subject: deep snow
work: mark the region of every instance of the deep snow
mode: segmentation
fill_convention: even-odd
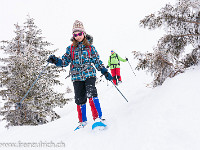
[[[117,87],[119,88],[129,101],[127,103],[110,82],[105,80],[97,85],[104,118],[106,118],[108,128],[103,131],[92,131],[91,128],[93,122],[92,119],[89,103],[87,103],[87,107],[88,125],[83,129],[73,132],[78,123],[75,101],[72,101],[62,109],[55,110],[61,115],[61,119],[55,121],[44,125],[38,126],[12,127],[8,130],[3,127],[5,123],[0,122],[0,141],[7,143],[50,142],[63,142],[65,147],[54,149],[63,149],[76,150],[83,149],[88,150],[113,149],[117,150],[126,149],[149,150],[199,150],[200,146],[199,139],[200,141],[200,121],[199,116],[200,112],[199,91],[200,87],[199,82],[200,71],[199,66],[191,68],[184,73],[177,76],[175,78],[169,79],[162,86],[152,89],[145,86],[152,80],[143,72],[134,72],[138,75],[135,77],[127,64],[123,63],[122,66],[122,73],[123,83]],[[14,149],[26,149],[28,148],[19,148],[15,147]],[[44,146],[42,149],[51,149]],[[9,146],[8,150],[13,149]],[[67,96],[73,97],[73,94]],[[31,148],[35,150],[39,148]]]

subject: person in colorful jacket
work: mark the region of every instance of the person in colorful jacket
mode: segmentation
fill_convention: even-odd
[[[124,59],[123,59],[116,53],[112,50],[111,52],[111,56],[109,57],[107,69],[108,68],[110,67],[112,76],[113,78],[113,83],[116,85],[118,85],[118,83],[122,83],[122,81],[120,73],[120,61],[124,62],[128,61],[128,58]]]
[[[95,88],[96,74],[96,69],[102,73],[105,77],[108,80],[112,80],[112,76],[104,66],[102,61],[101,61],[98,53],[96,49],[92,44],[93,43],[93,39],[90,35],[86,34],[84,27],[82,22],[76,20],[73,25],[73,27],[72,32],[73,36],[71,40],[72,44],[66,48],[66,52],[62,57],[62,59],[60,59],[54,55],[50,56],[47,61],[56,65],[57,66],[61,67],[65,67],[69,65],[70,63],[70,69],[71,79],[73,82],[74,89],[75,95],[75,103],[77,104],[77,108],[79,123],[80,123],[78,127],[79,128],[83,127],[87,124],[86,107],[87,97],[89,101],[91,108],[94,121],[98,120],[102,121],[102,113],[98,96],[96,86]]]

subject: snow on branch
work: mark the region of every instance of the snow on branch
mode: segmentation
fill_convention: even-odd
[[[151,14],[147,16],[142,20],[140,22],[140,26],[146,28],[150,29],[154,29],[163,27],[167,34],[160,38],[156,47],[154,48],[152,53],[147,53],[133,52],[134,58],[138,60],[138,64],[136,69],[140,70],[141,69],[146,70],[151,73],[154,77],[154,81],[152,83],[153,87],[160,85],[164,82],[166,78],[173,77],[179,73],[183,73],[185,69],[193,65],[197,65],[200,60],[200,10],[193,9],[199,7],[199,1],[191,0],[180,0],[173,6],[169,4],[159,10],[157,13]],[[190,45],[193,47],[190,53],[184,55],[185,48]]]

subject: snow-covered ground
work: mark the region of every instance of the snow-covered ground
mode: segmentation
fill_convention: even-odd
[[[62,109],[55,110],[61,115],[61,119],[55,121],[44,125],[38,126],[12,127],[8,130],[4,128],[5,123],[0,122],[0,144],[1,148],[6,149],[5,145],[2,145],[8,142],[7,149],[14,149],[18,150],[27,149],[39,149],[37,148],[30,148],[32,143],[43,143],[43,149],[61,149],[78,150],[82,149],[87,150],[108,150],[112,149],[119,150],[123,149],[152,150],[200,150],[200,121],[199,117],[200,111],[200,103],[199,99],[200,95],[199,91],[200,87],[200,71],[199,66],[191,68],[184,73],[166,81],[163,86],[152,89],[146,87],[146,84],[150,82],[151,79],[142,72],[136,72],[137,76],[135,77],[128,66],[123,63],[122,74],[123,84],[117,86],[130,102],[126,102],[113,85],[105,80],[97,85],[104,118],[105,118],[108,126],[106,130],[102,131],[92,131],[91,127],[93,123],[89,104],[87,102],[87,108],[88,124],[85,128],[75,132],[74,130],[78,122],[75,102],[72,101]],[[61,147],[53,148],[52,143],[61,143]],[[9,146],[9,143],[15,143],[18,147],[13,148]]]

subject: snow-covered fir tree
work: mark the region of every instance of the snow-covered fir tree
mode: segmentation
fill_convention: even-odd
[[[139,60],[139,62],[136,68],[139,70],[141,69],[145,69],[149,72],[154,76],[154,80],[152,83],[153,87],[160,85],[164,82],[167,77],[173,77],[179,73],[182,73],[187,68],[193,65],[197,65],[200,59],[200,4],[199,0],[178,0],[175,5],[168,4],[164,7],[160,9],[157,13],[148,15],[144,19],[140,21],[140,25],[145,28],[151,29],[162,28],[167,32],[158,42],[157,46],[154,48],[152,53],[146,52],[148,53],[143,53],[135,51],[133,53],[135,58]],[[186,54],[185,50],[187,46],[192,47],[190,52]]]
[[[55,52],[57,50],[49,50],[45,48],[53,44],[46,41],[44,41],[44,37],[42,37],[42,31],[35,24],[33,18],[28,17],[26,21],[23,26],[15,24],[15,32],[16,36],[10,41],[3,41],[1,48],[1,53],[5,52],[8,57],[0,59],[4,65],[0,66],[0,85],[4,88],[0,91],[0,95],[4,101],[4,106],[1,110],[0,114],[3,115],[3,120],[6,120],[8,122],[7,127],[11,126],[32,125],[37,125],[46,123],[60,117],[53,109],[56,107],[62,107],[66,104],[69,99],[64,98],[64,93],[57,93],[53,91],[53,85],[62,85],[58,79],[59,75],[57,73],[61,70],[53,66],[48,66],[40,78],[29,93],[22,104],[18,109],[15,104],[19,102],[29,89],[41,71],[47,63],[46,61],[49,55]]]

